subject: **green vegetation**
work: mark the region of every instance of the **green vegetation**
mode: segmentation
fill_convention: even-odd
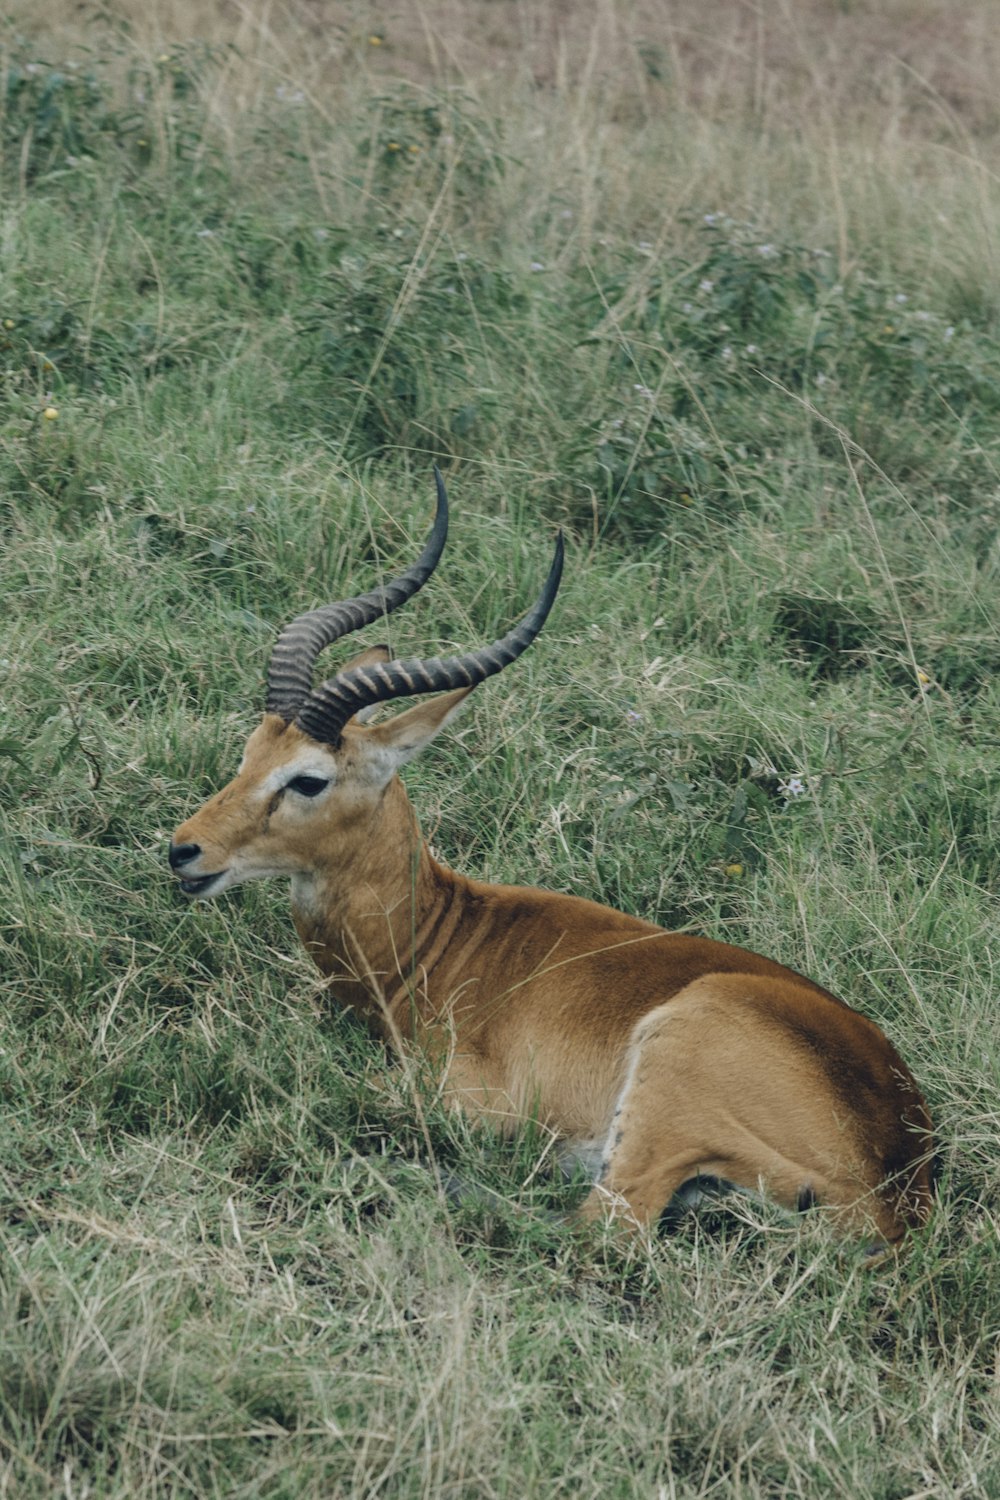
[[[143,7],[63,44],[11,28],[0,83],[0,860],[6,897],[0,912],[0,1489],[16,1496],[548,1496],[1000,1496],[1000,1114],[995,982],[1000,815],[1000,381],[997,184],[979,165],[999,126],[974,84],[991,55],[968,14],[948,95],[918,56],[897,70],[864,8],[814,2],[796,40],[732,29],[723,61],[665,22],[633,38],[584,6],[563,50],[513,30],[493,80],[414,34],[381,33],[359,5],[329,38],[292,10],[277,40],[261,14],[230,39],[210,6],[172,41],[142,31]],[[727,1202],[634,1249],[553,1223],[580,1191],[556,1180],[542,1136],[501,1147],[417,1097],[416,1078],[329,1006],[296,940],[281,887],[249,887],[203,908],[181,904],[164,867],[168,831],[231,774],[257,713],[274,629],[303,607],[369,586],[419,545],[433,509],[432,462],[449,475],[453,536],[435,580],[388,628],[400,653],[465,648],[498,634],[536,595],[556,523],[569,529],[569,562],[560,601],[540,641],[406,777],[426,830],[444,859],[484,878],[552,885],[763,951],[813,975],[883,1025],[923,1084],[941,1139],[940,1209],[898,1264],[868,1271],[821,1223]],[[456,1206],[440,1185],[452,1172],[492,1190]],[[892,7],[898,27],[948,13],[915,0]],[[470,33],[499,48],[483,3]]]

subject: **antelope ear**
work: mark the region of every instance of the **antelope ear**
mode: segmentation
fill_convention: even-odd
[[[338,671],[345,672],[357,668],[363,668],[390,661],[393,657],[387,646],[382,643],[374,646],[366,648],[349,660]],[[353,718],[353,722],[364,724],[379,711],[381,705],[374,704],[360,710]]]
[[[379,781],[383,784],[427,744],[458,712],[472,688],[463,687],[419,703],[382,724],[369,729],[366,736],[366,750]]]
[[[392,659],[391,654],[387,646],[383,644],[378,644],[364,649],[337,669],[338,674],[358,668],[368,667],[376,664],[388,662]]]

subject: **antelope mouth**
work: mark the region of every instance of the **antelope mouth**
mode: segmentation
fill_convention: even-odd
[[[193,897],[205,894],[227,871],[223,870],[200,877],[181,878],[179,882],[181,889],[186,896]]]

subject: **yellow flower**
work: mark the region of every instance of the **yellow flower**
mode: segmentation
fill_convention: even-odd
[[[377,47],[382,45],[383,40],[381,36],[373,34],[368,37],[369,45]]]
[[[409,153],[414,154],[419,153],[421,148],[415,144],[411,144],[408,148]]]
[[[737,861],[729,862],[725,867],[725,873],[728,877],[735,878],[739,878],[743,873],[743,864]]]
[[[397,152],[400,150],[400,146],[398,142],[390,141],[387,146],[387,149],[392,152]]]
[[[14,319],[6,318],[3,323],[4,328],[9,330],[15,327]]]
[[[931,677],[922,669],[917,667],[916,676],[918,683],[921,687],[925,687],[931,683]]]
[[[44,420],[49,421],[53,421],[57,419],[59,415],[58,409],[53,406],[49,406],[44,409],[42,415]]]
[[[894,333],[894,326],[890,324],[886,324],[883,331],[888,334]]]

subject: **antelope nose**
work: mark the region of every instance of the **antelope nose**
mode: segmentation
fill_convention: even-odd
[[[201,846],[191,843],[187,843],[176,845],[171,842],[168,857],[171,868],[176,871],[198,857],[201,853]]]

